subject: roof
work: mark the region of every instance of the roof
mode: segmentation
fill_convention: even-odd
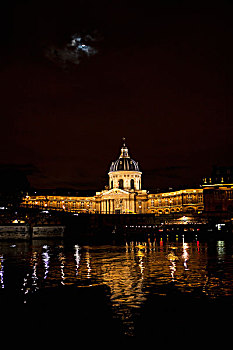
[[[131,158],[130,157],[128,153],[128,149],[124,143],[122,148],[121,149],[121,154],[119,158],[114,163],[113,161],[110,167],[110,172],[121,171],[140,171],[139,169],[138,162],[137,162]]]

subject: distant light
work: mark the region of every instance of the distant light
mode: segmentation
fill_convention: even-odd
[[[218,230],[221,230],[222,227],[226,225],[224,224],[216,224],[216,228],[217,226]]]

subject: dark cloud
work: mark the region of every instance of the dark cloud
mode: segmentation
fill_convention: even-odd
[[[76,65],[80,64],[81,61],[97,54],[99,52],[95,46],[95,42],[100,41],[100,36],[96,32],[93,34],[85,34],[85,35],[77,33],[73,34],[68,42],[62,47],[51,46],[45,49],[45,56],[50,60],[63,68],[67,68],[71,64]]]

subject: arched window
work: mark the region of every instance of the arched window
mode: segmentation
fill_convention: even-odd
[[[134,179],[131,179],[130,183],[131,185],[131,189],[134,189]]]
[[[119,184],[119,188],[122,189],[123,189],[123,179],[120,179],[118,183]]]

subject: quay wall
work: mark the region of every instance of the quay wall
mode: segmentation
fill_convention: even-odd
[[[0,228],[0,239],[15,239],[26,240],[30,238],[30,226],[28,225],[1,225]]]

